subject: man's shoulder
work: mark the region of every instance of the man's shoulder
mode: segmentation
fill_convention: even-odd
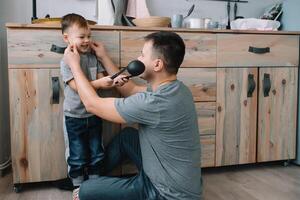
[[[153,92],[145,91],[143,92],[139,92],[125,98],[126,99],[131,100],[135,100],[136,102],[147,103],[148,103],[154,100],[155,98],[155,96]]]

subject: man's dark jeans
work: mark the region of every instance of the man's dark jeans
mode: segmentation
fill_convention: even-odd
[[[164,198],[160,195],[147,176],[143,171],[141,154],[138,131],[133,128],[125,128],[115,137],[107,148],[106,153],[106,157],[105,162],[107,173],[113,169],[124,160],[128,159],[132,160],[139,170],[138,174],[129,178],[124,178],[103,176],[97,179],[89,180],[85,181],[80,187],[79,196],[80,200],[164,200]]]
[[[65,121],[69,142],[69,149],[70,153],[69,157],[67,161],[70,167],[69,171],[69,175],[71,178],[75,178],[79,176],[83,176],[85,167],[88,167],[88,175],[100,175],[101,166],[103,162],[104,156],[104,152],[102,142],[102,120],[96,116],[92,116],[87,118],[75,118],[66,116]]]

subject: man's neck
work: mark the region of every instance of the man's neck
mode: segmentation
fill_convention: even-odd
[[[157,78],[157,79],[150,82],[150,84],[152,88],[153,91],[155,91],[161,86],[169,83],[177,79],[177,77],[174,73],[173,75],[165,76],[166,77]]]

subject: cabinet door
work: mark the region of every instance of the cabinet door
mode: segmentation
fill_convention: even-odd
[[[259,73],[260,81],[259,93],[258,138],[258,150],[257,154],[258,158],[258,162],[267,161],[291,159],[295,158],[296,138],[297,98],[298,68],[294,67],[295,68],[261,68]]]
[[[221,68],[217,70],[217,97],[216,132],[216,166],[233,165],[237,164],[252,163],[256,161],[256,141],[257,107],[257,90],[255,86],[257,85],[257,68]]]
[[[65,149],[63,133],[63,112],[62,108],[63,96],[62,83],[59,77],[60,74],[59,69],[9,69],[9,82],[10,102],[11,124],[11,142],[12,160],[14,183],[22,183],[55,180],[65,178],[67,174],[67,166],[65,160]]]

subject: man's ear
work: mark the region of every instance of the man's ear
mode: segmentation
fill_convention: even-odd
[[[162,59],[157,59],[153,62],[156,62],[154,68],[154,70],[155,72],[162,71],[164,67],[164,64]]]
[[[69,43],[68,36],[68,34],[67,33],[63,33],[63,38],[64,42]]]

